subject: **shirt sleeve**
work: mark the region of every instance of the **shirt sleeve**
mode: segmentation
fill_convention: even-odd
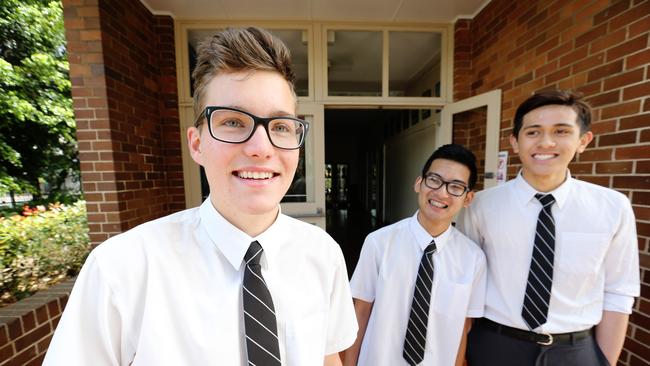
[[[482,251],[479,251],[475,262],[475,269],[474,280],[472,286],[472,292],[467,313],[467,317],[476,318],[484,317],[484,309],[487,280],[486,269],[486,261],[485,256]]]
[[[121,342],[121,318],[112,292],[100,270],[96,257],[91,253],[79,274],[48,349],[43,365],[47,366],[62,365],[88,365],[105,366],[122,365],[120,356]]]
[[[375,242],[369,235],[364,242],[357,264],[350,283],[352,293],[352,297],[368,302],[374,302],[376,291],[376,284],[379,272],[379,259],[376,257]]]
[[[346,266],[342,253],[339,248],[337,252],[335,270],[332,290],[330,296],[330,308],[328,317],[327,340],[325,350],[325,355],[333,354],[344,350],[350,347],[354,342],[356,338],[358,329],[358,325],[350,291]]]
[[[481,237],[480,230],[479,226],[475,217],[475,209],[470,206],[462,209],[461,213],[459,214],[458,219],[456,224],[456,228],[462,233],[476,243],[482,248],[482,242]],[[477,203],[476,201],[471,204],[475,207]]]
[[[640,293],[640,284],[639,261],[636,227],[634,214],[631,205],[626,197],[618,229],[614,235],[609,249],[606,255],[604,264],[605,270],[605,288],[603,310],[612,311],[631,314],[634,300]]]

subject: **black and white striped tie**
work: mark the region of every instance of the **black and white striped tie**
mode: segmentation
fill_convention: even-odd
[[[423,361],[426,342],[427,328],[431,296],[431,292],[434,275],[433,255],[436,251],[436,243],[432,240],[425,250],[422,256],[417,276],[409,320],[405,337],[403,352],[403,356],[409,365],[416,365]]]
[[[260,259],[264,250],[258,242],[254,241],[250,245],[248,250],[244,257],[245,265],[243,284],[243,300],[246,346],[249,365],[259,366],[264,365],[281,365],[276,318],[272,298],[261,272]]]
[[[555,222],[551,210],[552,206],[555,201],[554,197],[550,194],[536,194],[535,197],[540,201],[543,206],[539,214],[537,224],[533,250],[522,312],[522,316],[528,327],[532,330],[545,323],[547,319],[552,285],[555,241]]]

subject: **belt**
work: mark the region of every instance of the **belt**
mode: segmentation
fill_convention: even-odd
[[[514,338],[539,344],[539,345],[548,346],[554,344],[567,344],[584,339],[591,336],[593,332],[593,328],[591,328],[581,331],[566,333],[551,334],[545,333],[538,333],[524,330],[503,325],[486,318],[479,318],[476,322],[485,328],[510,337]]]

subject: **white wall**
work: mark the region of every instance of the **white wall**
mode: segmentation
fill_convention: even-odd
[[[440,120],[440,114],[433,111],[431,117],[427,119],[386,141],[385,148],[385,221],[392,223],[412,215],[417,209],[417,199],[413,187],[415,180],[421,173],[422,166],[435,149],[435,122]]]

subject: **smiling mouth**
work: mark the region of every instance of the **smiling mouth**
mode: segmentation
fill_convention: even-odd
[[[431,199],[428,200],[428,201],[430,205],[440,208],[445,209],[449,207],[448,205],[438,201]]]
[[[533,154],[533,158],[537,160],[548,160],[553,158],[557,156],[557,154]]]
[[[264,180],[273,178],[276,174],[271,172],[249,171],[238,171],[233,174],[242,179]]]

